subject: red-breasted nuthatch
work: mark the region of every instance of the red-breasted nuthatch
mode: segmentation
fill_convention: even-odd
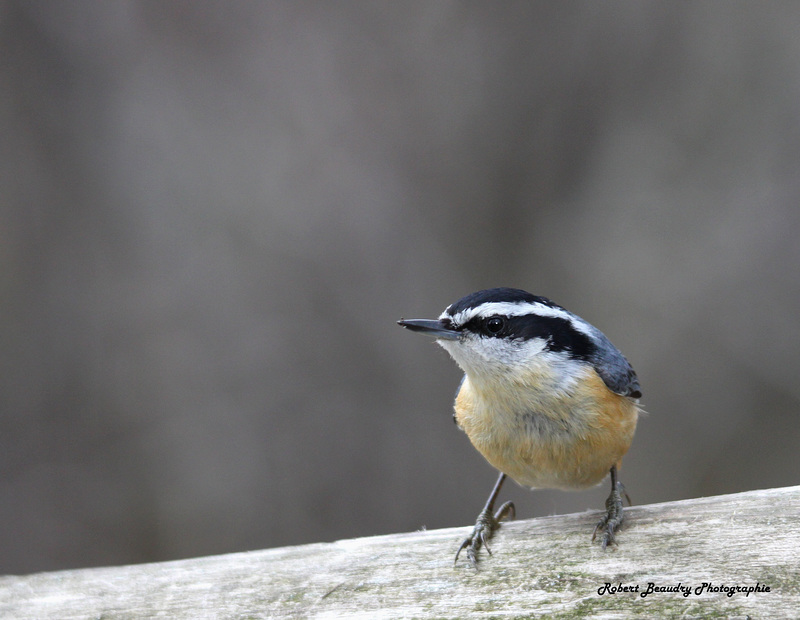
[[[434,337],[465,373],[456,395],[454,419],[477,450],[501,473],[471,533],[462,543],[455,558],[466,548],[469,560],[475,566],[482,545],[490,552],[487,542],[504,518],[514,516],[514,504],[507,502],[495,513],[494,505],[506,475],[525,487],[576,490],[598,485],[610,471],[611,492],[606,502],[606,512],[595,528],[592,541],[599,531],[603,548],[615,541],[615,534],[623,520],[622,496],[626,493],[617,478],[617,469],[632,440],[639,415],[638,398],[642,395],[636,374],[622,353],[594,326],[546,298],[517,289],[498,288],[475,292],[450,305],[437,320],[418,319],[397,321],[403,327]]]

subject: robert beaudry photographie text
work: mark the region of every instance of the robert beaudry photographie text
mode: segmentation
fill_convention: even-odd
[[[754,585],[736,585],[716,584],[712,582],[703,582],[698,585],[685,584],[680,581],[676,584],[662,585],[651,582],[644,584],[626,584],[620,583],[614,584],[607,582],[598,588],[598,595],[635,593],[644,598],[648,596],[667,593],[679,594],[685,597],[722,593],[729,597],[736,595],[742,595],[746,597],[754,593],[770,593],[770,587],[759,582]]]

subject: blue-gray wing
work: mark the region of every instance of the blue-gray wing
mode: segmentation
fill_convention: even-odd
[[[636,373],[626,358],[608,339],[602,332],[592,327],[591,336],[595,346],[593,352],[589,355],[589,359],[596,371],[609,389],[615,393],[635,399],[640,398],[642,394]]]

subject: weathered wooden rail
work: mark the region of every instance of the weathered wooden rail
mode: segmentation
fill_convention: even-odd
[[[672,618],[740,617],[765,618],[800,617],[800,486],[649,505],[629,508],[618,546],[604,552],[589,540],[599,513],[593,512],[548,517],[505,524],[492,541],[493,556],[485,557],[478,572],[462,560],[454,567],[452,557],[467,527],[346,540],[154,564],[75,570],[0,578],[0,618],[70,619],[153,618],[514,618],[521,617]]]

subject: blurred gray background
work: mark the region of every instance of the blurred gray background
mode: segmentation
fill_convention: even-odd
[[[515,2],[65,2],[0,1],[0,574],[150,561],[473,523],[496,475],[451,422],[451,402],[460,374],[443,349],[394,325],[399,317],[434,317],[459,297],[487,286],[517,286],[552,298],[598,326],[623,350],[640,375],[647,412],[621,473],[635,504],[798,484],[800,328],[800,3]],[[575,494],[506,487],[523,517],[602,508],[607,485]]]

